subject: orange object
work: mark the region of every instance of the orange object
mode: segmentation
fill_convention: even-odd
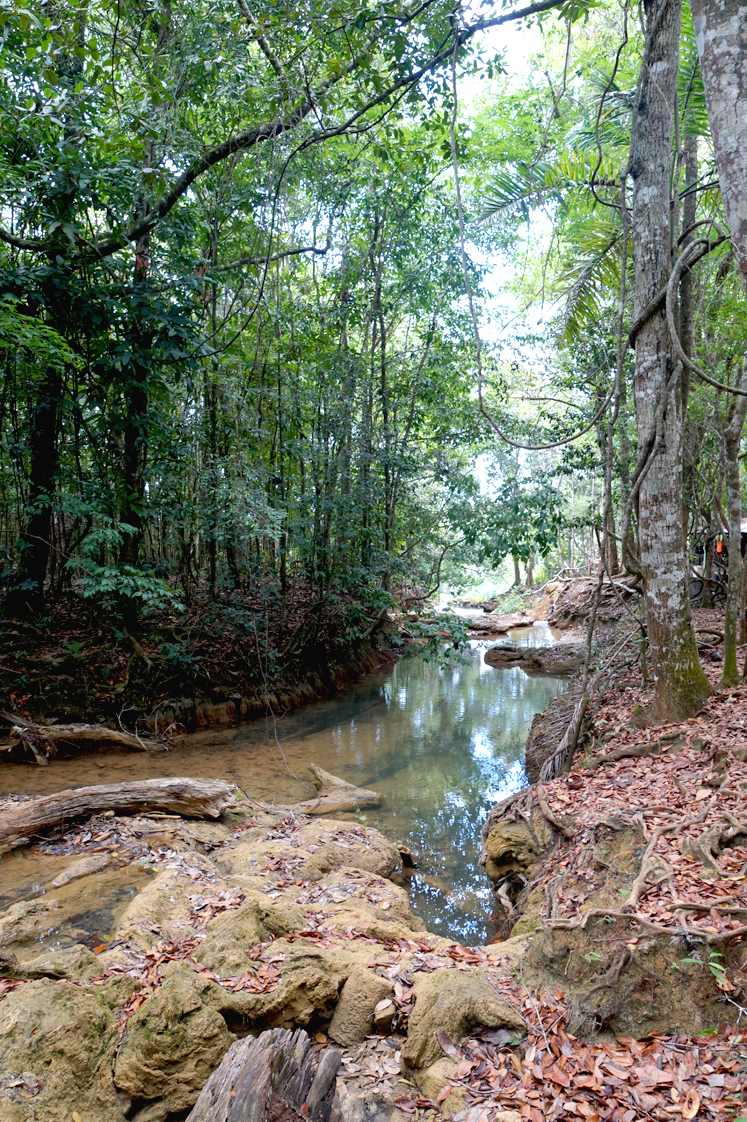
[[[715,549],[717,554],[720,554],[724,552],[724,543],[722,539],[718,539],[716,542],[716,546]]]

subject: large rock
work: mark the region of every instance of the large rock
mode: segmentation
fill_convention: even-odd
[[[0,948],[20,952],[20,956],[26,957],[29,951],[38,954],[46,950],[42,940],[51,934],[60,923],[60,916],[57,901],[49,896],[38,899],[20,901],[10,906],[0,918]]]
[[[506,1000],[498,996],[484,973],[478,970],[470,971],[443,969],[415,976],[414,986],[416,998],[414,1010],[410,1017],[407,1040],[402,1049],[402,1062],[404,1070],[427,1068],[443,1054],[435,1033],[441,1030],[455,1043],[473,1029],[507,1027],[522,1035],[525,1030],[523,1018]]]
[[[369,969],[357,968],[350,975],[344,985],[329,1028],[329,1036],[336,1042],[345,1047],[351,1047],[362,1042],[373,1030],[374,1011],[377,1003],[394,991],[390,980],[381,977]]]
[[[34,958],[28,963],[19,966],[17,973],[30,978],[41,978],[45,977],[74,979],[87,981],[101,974],[102,970],[100,961],[88,948],[81,944],[74,945],[47,953]]]
[[[260,893],[247,891],[245,900],[239,909],[226,911],[215,917],[208,925],[209,934],[193,953],[193,958],[224,978],[245,972],[248,964],[247,951],[259,943],[301,930],[306,926],[303,913],[283,903],[273,902]]]
[[[68,982],[41,980],[25,984],[8,994],[0,1003],[0,1074],[24,1079],[27,1088],[38,1085],[38,1091],[25,1089],[20,1095],[10,1086],[0,1092],[0,1122],[62,1122],[74,1110],[87,1122],[124,1122],[130,1105],[129,1097],[116,1091],[111,1078],[118,1033],[117,1017],[98,995]]]
[[[115,939],[134,943],[147,952],[159,938],[178,939],[195,931],[190,925],[191,913],[189,895],[194,895],[196,890],[193,881],[186,875],[177,870],[168,869],[161,872],[136,895],[122,916],[114,932]]]
[[[298,879],[317,880],[343,867],[349,867],[387,878],[401,867],[399,855],[394,847],[377,830],[341,821],[312,819],[303,822],[298,828],[282,832],[258,830],[250,841],[216,854],[214,858],[215,864],[223,875],[259,876],[271,858],[276,865],[286,861]]]
[[[549,825],[541,814],[533,808],[528,821],[521,817],[513,821],[503,820],[492,812],[483,830],[483,862],[488,877],[494,882],[499,882],[511,875],[526,876],[552,847],[553,839]]]
[[[574,672],[583,665],[585,649],[583,644],[561,643],[546,647],[522,647],[509,643],[502,643],[487,649],[484,656],[485,663],[496,668],[508,668],[519,665],[526,673],[560,676]]]
[[[204,1001],[217,987],[186,967],[177,967],[158,991],[143,1004],[130,1020],[116,1059],[113,1083],[135,1100],[153,1103],[147,1117],[155,1122],[175,1112],[186,1110],[194,1104],[202,1087],[236,1037],[228,1031],[225,1020],[216,1009]]]

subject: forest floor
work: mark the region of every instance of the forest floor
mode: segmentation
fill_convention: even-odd
[[[141,619],[136,634],[131,636],[123,625],[70,592],[49,606],[46,616],[37,620],[4,618],[0,623],[0,708],[40,721],[115,720],[126,711],[125,723],[131,728],[133,721],[160,708],[187,728],[195,724],[195,712],[182,712],[184,699],[201,699],[220,707],[213,715],[217,722],[263,713],[268,694],[285,707],[296,706],[327,694],[392,653],[384,635],[388,623],[386,610],[348,594],[319,592],[308,586],[294,587],[284,598],[274,583],[247,590],[232,590],[212,599],[206,594],[195,595],[184,611],[161,610]]]
[[[531,936],[522,971],[527,1017],[534,1030],[519,1074],[474,1042],[463,1058],[465,1077],[486,1095],[481,1108],[519,1107],[523,1119],[580,1118],[632,1122],[641,1118],[734,1119],[747,1114],[747,688],[720,688],[721,656],[717,646],[701,654],[715,693],[694,718],[664,726],[640,728],[640,716],[653,698],[637,664],[622,661],[590,721],[587,738],[567,773],[495,808],[485,831],[485,850],[496,881],[520,868],[525,879],[508,922],[513,935]],[[723,613],[699,609],[693,614],[699,634],[723,632]]]

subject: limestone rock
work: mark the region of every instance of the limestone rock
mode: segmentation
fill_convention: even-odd
[[[444,1086],[448,1085],[452,1088],[443,1105],[448,1113],[459,1113],[469,1105],[463,1089],[450,1083],[450,1078],[454,1078],[458,1065],[457,1061],[448,1056],[442,1056],[426,1068],[418,1071],[416,1075],[417,1086],[425,1097],[437,1102],[437,1096]]]
[[[88,980],[102,974],[102,965],[88,948],[81,944],[74,945],[42,955],[19,967],[18,973],[30,978],[41,978],[46,977]]]
[[[156,875],[132,901],[122,916],[113,934],[114,939],[134,942],[147,952],[160,937],[177,939],[191,933],[189,926],[190,912],[189,895],[195,892],[194,886],[189,877],[177,870],[166,870]]]
[[[98,995],[67,982],[41,980],[28,983],[9,993],[0,1004],[0,1073],[23,1076],[28,1084],[31,1076],[38,1084],[38,1091],[14,1103],[12,1089],[0,1094],[0,1121],[5,1122],[62,1122],[73,1108],[85,1119],[124,1122],[130,1103],[126,1096],[118,1094],[112,1083],[111,1074],[118,1034],[117,1016],[98,999]]]
[[[136,1100],[154,1103],[151,1109],[153,1122],[174,1112],[186,1110],[194,1104],[202,1087],[235,1038],[228,1030],[224,1018],[202,999],[205,992],[217,987],[185,967],[177,966],[161,987],[131,1018],[117,1056],[114,1074],[115,1085]],[[162,1105],[159,1113],[155,1099]]]
[[[209,934],[194,952],[193,958],[224,978],[243,973],[247,967],[247,951],[256,944],[300,930],[306,926],[303,915],[299,910],[280,902],[272,902],[261,893],[246,891],[244,903],[239,909],[227,911],[214,918],[208,925]]]
[[[356,1094],[351,1094],[342,1080],[338,1079],[335,1100],[335,1110],[332,1117],[342,1118],[342,1122],[406,1122],[410,1116],[399,1110],[393,1102],[384,1099],[376,1089],[369,1089]]]
[[[345,1047],[351,1047],[362,1042],[372,1031],[375,1006],[393,991],[393,984],[367,968],[357,968],[350,975],[344,985],[328,1031],[332,1040]]]
[[[410,1018],[407,1041],[402,1049],[402,1061],[405,1068],[423,1069],[429,1066],[441,1056],[441,1050],[435,1035],[438,1030],[443,1031],[455,1043],[473,1029],[484,1027],[508,1027],[524,1034],[525,1026],[522,1017],[507,1001],[497,995],[484,973],[477,971],[463,971],[440,969],[431,973],[416,975],[414,986],[416,997],[415,1006]]]
[[[48,934],[57,926],[59,919],[56,915],[58,908],[57,901],[52,898],[45,897],[41,899],[20,901],[10,906],[0,918],[0,947],[15,947],[22,948],[32,946],[38,950],[41,937]]]
[[[544,856],[545,849],[550,847],[552,839],[546,822],[537,814],[532,814],[531,828],[524,820],[498,822],[490,828],[483,842],[486,872],[490,879],[495,881],[502,880],[511,873],[525,873]]]
[[[374,1010],[374,1025],[377,1030],[383,1032],[389,1032],[396,1015],[396,1007],[392,1001],[385,998],[378,1002]]]
[[[204,999],[227,1017],[228,1021],[245,1031],[247,1027],[255,1025],[266,1028],[306,1026],[315,1016],[324,1021],[331,1019],[341,988],[354,967],[360,964],[354,956],[343,951],[323,950],[300,940],[289,944],[278,939],[273,945],[273,957],[284,957],[277,964],[281,972],[281,982],[276,988],[260,994],[243,991],[233,992],[214,985]],[[366,958],[370,958],[370,945],[366,950]]]
[[[396,849],[377,830],[343,821],[312,819],[302,823],[292,839],[297,845],[284,847],[280,840],[263,835],[255,841],[244,843],[215,855],[214,862],[224,875],[253,875],[265,866],[268,858],[285,858],[292,862],[299,879],[317,880],[343,867],[347,867],[389,878],[401,865]]]
[[[73,880],[102,870],[109,864],[110,858],[106,852],[83,857],[73,862],[62,871],[52,882],[52,887],[61,887]]]

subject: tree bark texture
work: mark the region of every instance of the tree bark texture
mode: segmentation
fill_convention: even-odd
[[[728,579],[724,629],[724,661],[722,684],[726,686],[736,686],[739,682],[739,673],[737,663],[738,625],[742,591],[741,520],[742,514],[739,455],[741,436],[747,410],[747,397],[742,396],[735,399],[732,415],[728,423],[722,426],[722,450],[729,522]],[[743,368],[740,388],[747,392],[747,362]]]
[[[224,809],[237,801],[237,787],[222,781],[186,778],[166,778],[73,789],[30,800],[5,809],[0,817],[0,848],[20,844],[36,833],[75,818],[86,817],[103,810],[112,809],[119,812],[165,811],[192,817],[217,818]]]
[[[663,313],[657,313],[646,321],[637,336],[634,383],[639,452],[652,445],[651,459],[639,491],[639,539],[652,667],[656,690],[654,708],[658,719],[681,719],[696,711],[711,691],[698,657],[686,584],[686,548],[682,509],[682,405],[677,373],[672,367],[666,321]],[[634,115],[630,170],[634,185],[631,228],[635,279],[635,320],[667,281],[671,267],[670,193],[672,122],[679,54],[681,0],[645,0],[646,42]]]
[[[209,1078],[186,1122],[304,1122],[327,1122],[333,1112],[337,1072],[341,1055],[335,1048],[325,1051],[315,1071],[308,1034],[302,1030],[275,1029],[263,1032],[258,1038],[247,1037],[234,1042],[218,1068]]]
[[[704,86],[710,127],[723,199],[733,245],[744,283],[747,290],[747,4],[741,0],[692,0],[692,12]]]

